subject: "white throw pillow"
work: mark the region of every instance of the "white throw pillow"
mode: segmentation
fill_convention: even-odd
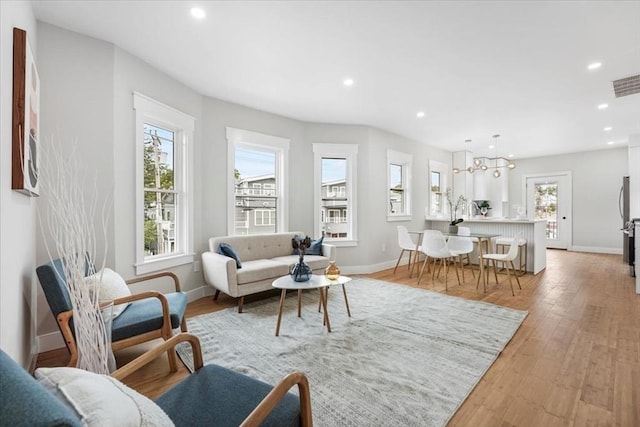
[[[60,368],[40,368],[35,371],[35,378],[55,395],[62,402],[75,412],[84,426],[174,426],[173,422],[163,410],[151,400],[113,378],[105,375],[101,375],[75,368],[62,367]]]
[[[125,297],[132,295],[129,287],[123,278],[117,273],[109,268],[105,268],[92,275],[84,278],[85,283],[90,284],[95,283],[99,293],[98,299],[101,304],[110,302],[117,298]],[[130,303],[125,303],[113,306],[113,319],[118,316],[127,308]]]

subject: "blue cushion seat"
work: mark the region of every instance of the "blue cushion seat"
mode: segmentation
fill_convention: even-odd
[[[147,332],[156,330],[161,328],[163,323],[161,303],[158,298],[147,298],[132,302],[119,316],[113,319],[112,328],[112,340],[113,342],[139,335]],[[170,312],[171,328],[175,329],[179,327],[187,306],[187,297],[185,292],[176,292],[172,293],[164,294],[168,301]]]
[[[82,426],[73,411],[65,405],[32,377],[4,352],[0,350],[0,425],[13,426]]]
[[[272,389],[272,386],[262,382],[217,365],[206,365],[186,378],[154,401],[167,413],[177,426],[184,425],[214,425],[218,427],[237,427]],[[300,426],[300,408],[298,396],[288,393],[260,427]]]

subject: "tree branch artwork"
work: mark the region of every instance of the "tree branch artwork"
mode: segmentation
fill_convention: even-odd
[[[41,200],[45,203],[38,206],[38,215],[49,260],[58,258],[64,261],[64,276],[73,308],[73,322],[78,353],[78,361],[76,367],[105,375],[116,368],[111,345],[110,318],[107,327],[98,301],[99,295],[97,288],[100,278],[86,281],[85,277],[96,273],[95,262],[98,256],[97,232],[101,232],[104,242],[101,264],[103,269],[106,262],[107,244],[107,225],[110,215],[110,195],[105,195],[99,218],[97,217],[98,198],[101,194],[97,188],[97,176],[89,180],[80,166],[75,143],[70,153],[65,153],[60,143],[52,139],[51,143],[45,145],[46,150],[41,167]],[[89,183],[88,189],[83,188],[83,183]]]

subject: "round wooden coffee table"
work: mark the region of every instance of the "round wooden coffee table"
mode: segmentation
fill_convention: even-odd
[[[340,276],[335,280],[329,280],[323,275],[314,275],[308,281],[302,282],[297,282],[292,279],[290,275],[284,276],[277,279],[272,283],[272,286],[282,290],[280,300],[275,336],[279,336],[283,308],[287,290],[298,290],[298,317],[301,317],[301,298],[303,290],[312,289],[319,289],[320,295],[320,302],[323,308],[324,314],[324,323],[327,327],[327,331],[331,332],[329,317],[327,309],[327,303],[328,287],[335,285],[342,285],[348,314],[350,314],[346,291],[344,287],[345,283],[349,282],[351,278],[344,276]]]

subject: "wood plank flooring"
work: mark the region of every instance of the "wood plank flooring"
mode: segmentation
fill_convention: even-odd
[[[500,284],[496,286],[491,276],[486,294],[476,290],[470,274],[466,274],[467,282],[458,287],[454,271],[449,272],[449,294],[529,311],[529,315],[511,341],[450,421],[449,426],[640,426],[640,296],[634,293],[634,282],[620,256],[547,250],[547,270],[535,276],[529,274],[521,278],[522,288],[512,297],[506,274],[499,275]],[[127,384],[153,399],[189,373],[183,366],[177,374],[169,374],[167,358],[161,358],[127,379]],[[222,295],[216,303],[209,296],[189,304],[187,316],[194,316],[236,305],[235,301]],[[368,277],[416,287],[417,277],[409,278],[407,268],[399,267],[395,275],[391,269],[372,274]],[[69,356],[64,349],[40,354],[37,366],[59,366],[65,364]],[[443,277],[434,282],[426,274],[419,287],[444,293]],[[127,362],[144,350],[145,345],[117,353],[118,365]],[[246,304],[264,295],[247,298]],[[353,310],[357,310],[357,301],[352,301]]]

